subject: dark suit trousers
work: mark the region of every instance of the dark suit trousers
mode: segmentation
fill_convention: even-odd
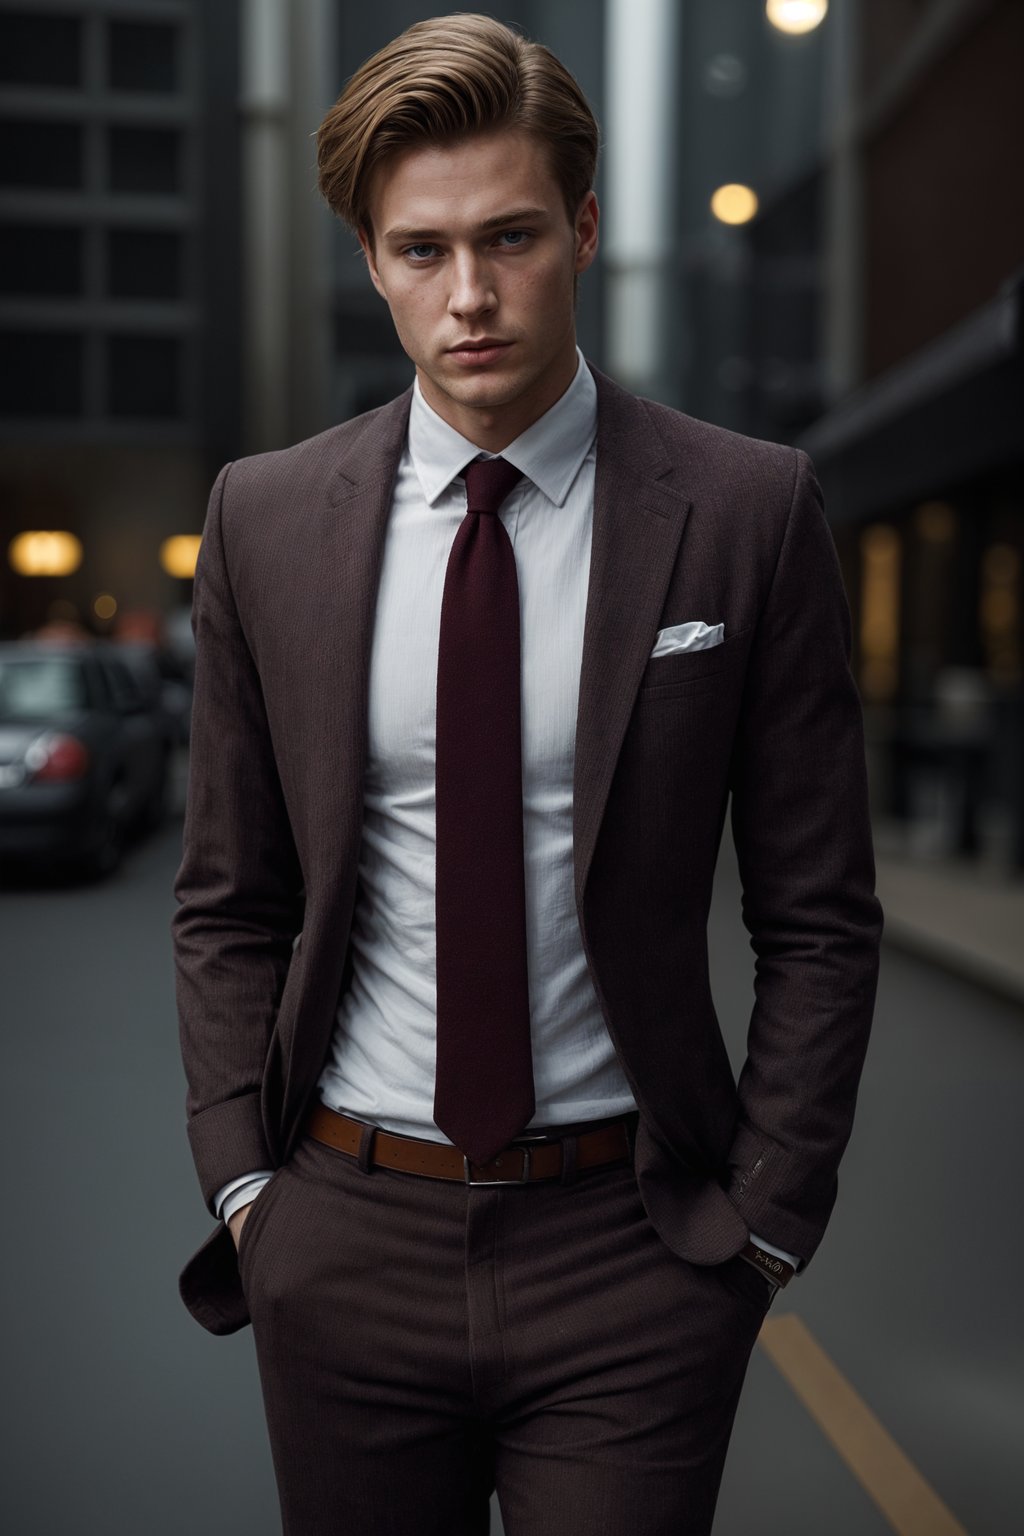
[[[772,1294],[768,1282],[739,1257],[713,1267],[694,1266],[668,1249],[646,1216],[631,1163],[621,1162],[534,1184],[477,1187],[374,1167],[306,1138],[260,1194],[243,1226],[238,1262],[251,1315],[285,1536],[486,1536],[490,1495],[497,1490],[506,1536],[703,1536],[710,1528],[744,1372]]]

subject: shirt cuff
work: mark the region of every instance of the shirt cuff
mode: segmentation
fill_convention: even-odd
[[[225,1221],[239,1209],[251,1202],[272,1176],[272,1170],[260,1170],[239,1177],[224,1185],[217,1193],[214,1203],[215,1213]]]
[[[773,1245],[754,1233],[750,1231],[750,1240],[767,1252],[792,1264],[795,1270],[799,1269],[801,1261],[796,1255]]]

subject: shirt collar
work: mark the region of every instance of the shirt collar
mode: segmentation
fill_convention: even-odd
[[[595,382],[581,351],[577,346],[578,367],[572,383],[555,404],[501,452],[501,456],[520,470],[554,505],[561,506],[595,438],[597,422],[597,394]],[[456,476],[481,453],[493,458],[445,422],[424,399],[417,378],[414,384],[408,431],[408,445],[412,462],[428,505],[434,505]]]

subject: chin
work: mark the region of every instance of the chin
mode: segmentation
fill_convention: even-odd
[[[466,403],[477,403],[482,406],[489,405],[499,406],[507,404],[519,397],[525,386],[525,381],[494,378],[493,380],[480,380],[475,387],[468,387],[465,392]]]
[[[508,404],[520,395],[526,385],[525,380],[494,376],[489,378],[434,380],[438,387],[451,398],[461,405],[481,408],[498,407]]]

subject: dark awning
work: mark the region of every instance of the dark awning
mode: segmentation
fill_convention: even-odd
[[[957,484],[1024,460],[1024,363],[1022,311],[1023,269],[1008,281],[997,297],[921,350],[857,390],[812,425],[795,442],[813,458],[823,488],[830,522],[837,523],[885,513],[909,501],[950,494]]]

